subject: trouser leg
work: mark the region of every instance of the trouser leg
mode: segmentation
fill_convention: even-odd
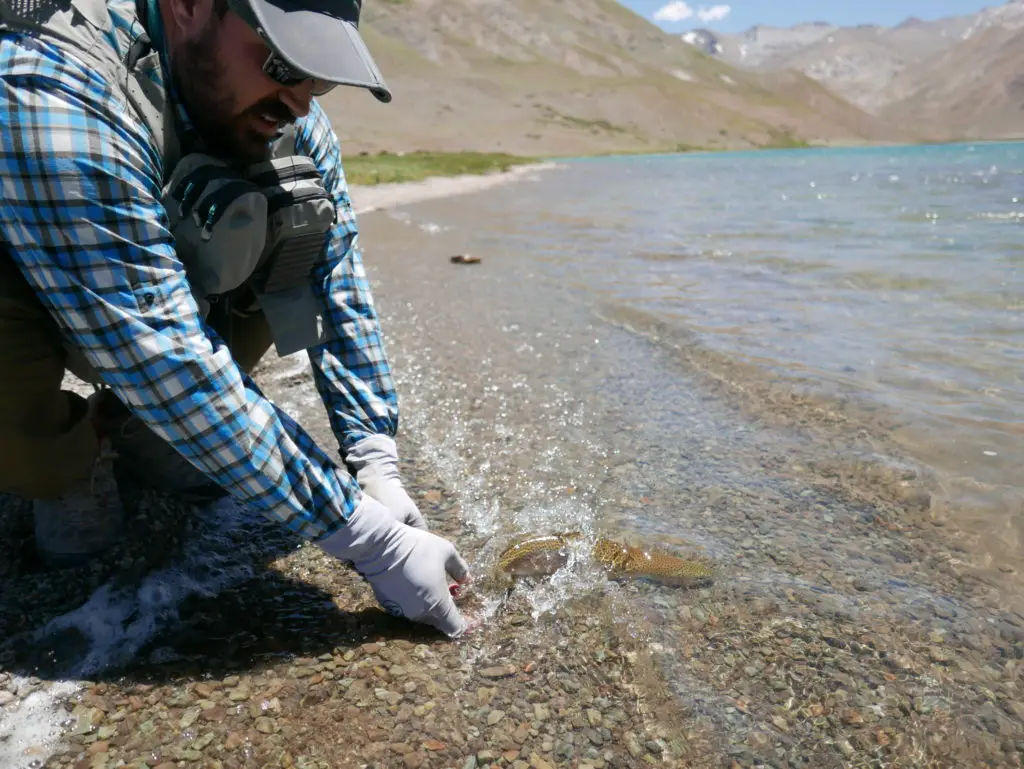
[[[12,261],[0,251],[0,491],[40,499],[56,499],[76,482],[89,476],[98,452],[98,439],[87,416],[86,400],[79,395],[61,389],[65,368],[65,354],[56,324]]]

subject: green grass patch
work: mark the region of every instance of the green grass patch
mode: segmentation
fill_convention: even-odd
[[[375,155],[359,155],[345,157],[343,165],[348,183],[356,185],[369,185],[417,181],[436,176],[452,176],[506,171],[513,166],[536,162],[535,158],[499,153],[453,152],[409,152],[401,154],[383,152]]]
[[[766,149],[796,149],[809,148],[813,146],[806,141],[793,135],[792,133],[786,130],[774,129],[769,129],[769,134],[771,138],[762,147]]]

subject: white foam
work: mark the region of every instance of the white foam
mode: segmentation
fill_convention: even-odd
[[[41,767],[56,750],[67,715],[62,705],[82,687],[79,681],[131,661],[148,642],[178,619],[178,606],[191,595],[211,596],[248,579],[253,575],[252,555],[260,550],[259,538],[251,536],[257,514],[243,510],[227,499],[208,506],[199,516],[201,529],[191,535],[180,558],[171,566],[148,576],[139,586],[116,589],[109,583],[97,589],[84,605],[53,620],[32,634],[33,644],[48,645],[57,634],[76,631],[86,643],[86,653],[69,663],[59,680],[0,710],[0,768]],[[15,690],[26,685],[26,679],[14,677]]]
[[[55,753],[62,731],[62,724],[67,716],[61,704],[81,687],[78,683],[67,681],[54,684],[31,694],[19,702],[14,702],[0,709],[0,767],[7,769],[31,769],[42,766]],[[27,679],[14,677],[15,687],[26,686]]]
[[[74,677],[85,678],[130,661],[142,647],[178,618],[177,609],[184,600],[194,595],[212,596],[253,576],[251,561],[240,557],[240,550],[246,538],[231,537],[231,533],[255,516],[242,510],[230,500],[222,500],[209,506],[199,515],[204,528],[188,539],[179,561],[166,569],[149,574],[139,587],[115,589],[109,583],[99,588],[84,605],[73,611],[54,619],[36,633],[36,642],[45,643],[47,638],[71,630],[76,630],[89,645],[83,658],[74,662],[66,673]]]

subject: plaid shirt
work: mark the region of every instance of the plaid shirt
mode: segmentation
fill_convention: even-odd
[[[251,505],[310,540],[326,536],[342,527],[360,500],[358,484],[292,418],[276,407],[236,365],[223,340],[203,321],[176,250],[160,195],[164,159],[148,133],[127,109],[116,87],[64,50],[26,35],[0,34],[0,238],[70,342],[82,351],[104,380],[156,432],[237,499]],[[309,351],[315,383],[343,452],[368,434],[395,434],[398,419],[397,402],[375,310],[356,243],[357,227],[348,196],[337,138],[320,106],[314,102],[310,114],[297,122],[297,152],[312,157],[337,205],[338,222],[330,233],[327,255],[312,278],[326,309],[324,322],[336,332],[336,340]],[[131,0],[110,0],[108,7],[117,26],[127,28],[135,14]],[[110,36],[110,46],[123,47],[122,36]],[[152,76],[167,81],[166,67]]]

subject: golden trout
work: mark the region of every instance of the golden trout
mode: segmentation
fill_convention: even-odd
[[[644,578],[670,585],[690,586],[705,583],[713,577],[713,569],[707,564],[665,553],[631,546],[610,539],[598,538],[590,555],[604,567],[611,578]],[[582,538],[580,532],[565,532],[559,534],[530,537],[515,543],[504,550],[499,557],[498,568],[512,577],[551,575],[568,562],[570,541]]]

